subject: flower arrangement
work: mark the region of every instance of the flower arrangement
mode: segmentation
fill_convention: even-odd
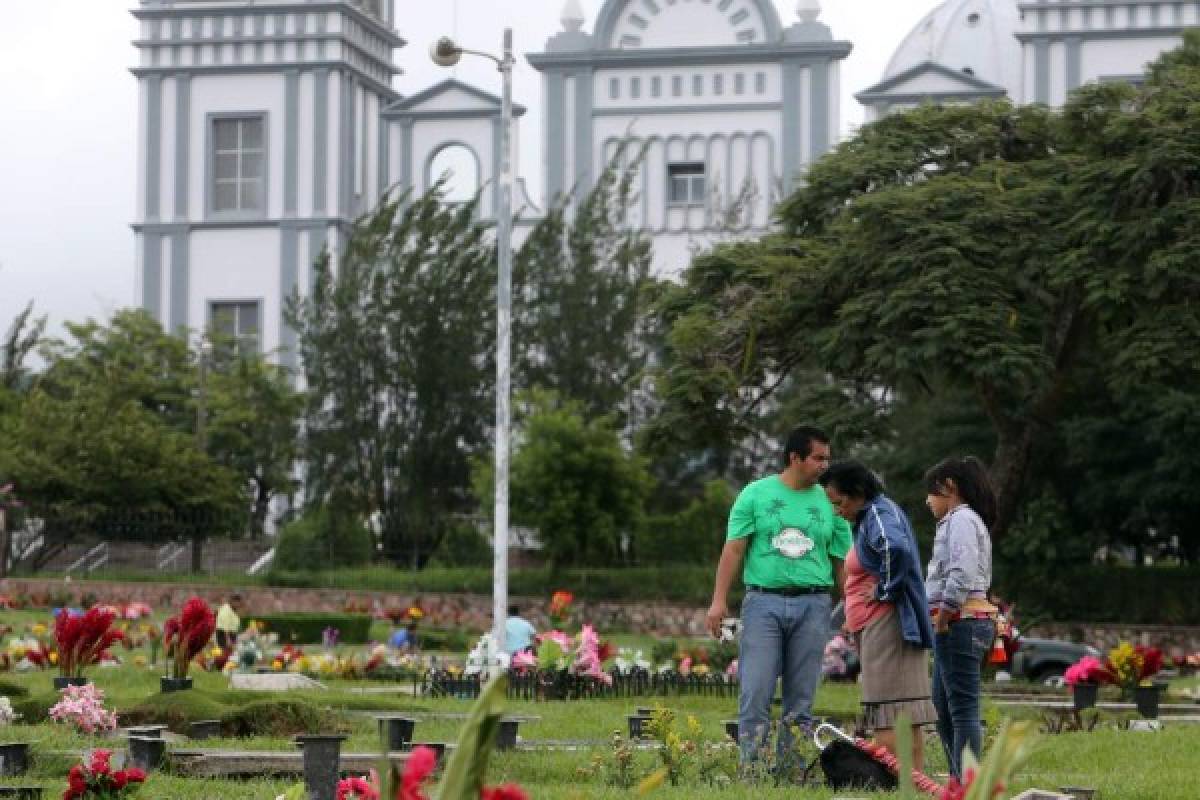
[[[112,610],[96,606],[81,615],[73,615],[66,609],[60,610],[55,618],[54,635],[58,656],[58,668],[63,677],[81,677],[84,668],[102,661],[108,648],[123,638],[122,632],[112,626],[116,616]]]
[[[1107,669],[1112,675],[1111,682],[1129,692],[1141,685],[1150,685],[1150,679],[1161,670],[1163,663],[1163,655],[1159,649],[1140,645],[1134,646],[1126,642],[1122,642],[1109,652],[1106,664]]]
[[[1066,670],[1064,676],[1065,683],[1070,686],[1094,684],[1098,685],[1112,682],[1112,675],[1104,663],[1092,656],[1085,656]]]
[[[379,800],[380,794],[378,787],[378,776],[373,773],[368,778],[350,777],[340,780],[336,787],[335,800]]]
[[[186,679],[191,661],[205,649],[215,630],[215,615],[210,606],[199,597],[192,597],[184,605],[179,615],[168,619],[164,626],[163,637],[166,646],[172,653],[171,670],[171,677],[179,680]]]
[[[564,590],[558,590],[553,593],[550,600],[548,612],[552,628],[557,629],[566,628],[568,623],[575,597],[571,592]]]
[[[338,628],[330,626],[325,628],[322,632],[322,646],[327,650],[332,650],[336,648],[339,640],[340,632]]]
[[[104,692],[91,683],[81,686],[69,686],[62,690],[62,699],[49,710],[48,715],[55,722],[72,724],[78,731],[88,734],[116,729],[117,723],[116,713],[103,707]]]
[[[113,772],[111,765],[111,751],[98,749],[93,752],[91,759],[86,765],[81,763],[72,767],[68,774],[68,787],[63,796],[63,800],[87,800],[91,798],[107,800],[114,800],[132,795],[146,779],[146,773],[140,769],[133,767]]]

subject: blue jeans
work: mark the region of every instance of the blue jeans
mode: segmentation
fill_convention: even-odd
[[[783,679],[783,699],[782,722],[777,743],[778,763],[782,768],[795,762],[791,726],[798,725],[805,731],[812,727],[811,707],[820,675],[824,648],[829,638],[831,597],[828,593],[791,597],[747,591],[742,606],[742,626],[738,667],[740,686],[738,719],[740,759],[743,764],[752,763],[768,744],[770,729],[770,708],[779,677]]]
[[[951,775],[962,779],[962,751],[969,746],[977,758],[982,750],[981,696],[981,666],[985,655],[990,649],[995,633],[995,623],[989,619],[967,619],[952,622],[947,633],[935,635],[934,662],[932,681],[932,701],[938,714],[937,729],[946,755]]]

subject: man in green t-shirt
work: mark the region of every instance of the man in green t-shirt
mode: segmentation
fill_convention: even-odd
[[[802,426],[791,431],[783,449],[783,471],[750,483],[742,490],[730,511],[726,541],[718,564],[713,599],[705,622],[715,637],[728,613],[727,594],[740,564],[744,561],[743,578],[746,592],[742,607],[742,629],[739,650],[739,745],[742,764],[751,763],[768,743],[770,705],[780,677],[783,685],[783,720],[777,745],[781,770],[793,766],[792,725],[811,726],[811,706],[820,674],[823,653],[830,631],[831,591],[842,582],[842,563],[852,544],[851,528],[835,512],[818,480],[830,462],[829,437],[817,428]]]

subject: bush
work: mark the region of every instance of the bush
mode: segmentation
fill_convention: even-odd
[[[1200,568],[1121,567],[1117,566],[1091,565],[1062,571],[1050,579],[1025,574],[1015,569],[998,572],[993,582],[1001,596],[1016,603],[1020,620],[1025,627],[1037,621],[1179,625],[1200,625],[1200,595],[1195,588],[1200,581]]]
[[[469,522],[462,521],[453,523],[449,526],[430,559],[430,565],[450,567],[465,566],[482,566],[490,564],[493,557],[492,546],[475,525]]]
[[[473,646],[476,635],[462,629],[423,629],[418,627],[417,633],[420,649],[430,651],[465,652]]]
[[[25,697],[29,695],[29,690],[23,686],[7,680],[0,679],[0,695],[5,696],[10,698]]]
[[[268,736],[281,737],[304,733],[331,732],[335,719],[332,713],[320,709],[306,701],[294,699],[257,700],[221,716],[223,734],[241,737],[256,736]]]
[[[365,523],[354,514],[329,507],[321,507],[286,525],[279,533],[272,569],[284,571],[308,569],[315,563],[327,567],[361,566],[369,563],[373,554],[373,537]]]
[[[338,629],[338,642],[345,644],[363,644],[368,641],[371,622],[370,616],[359,614],[320,613],[299,612],[264,615],[255,615],[249,619],[265,625],[266,632],[278,634],[280,644],[309,644],[320,643],[325,629],[330,627]]]
[[[702,564],[714,570],[725,541],[726,520],[735,496],[733,488],[725,480],[713,480],[704,485],[703,493],[679,513],[654,515],[648,518],[637,532],[634,554],[640,564]]]

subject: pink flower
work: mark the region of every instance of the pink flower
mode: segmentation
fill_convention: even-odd
[[[513,656],[511,663],[514,668],[524,669],[527,668],[531,669],[537,667],[537,660],[534,654],[527,650],[518,653]]]

